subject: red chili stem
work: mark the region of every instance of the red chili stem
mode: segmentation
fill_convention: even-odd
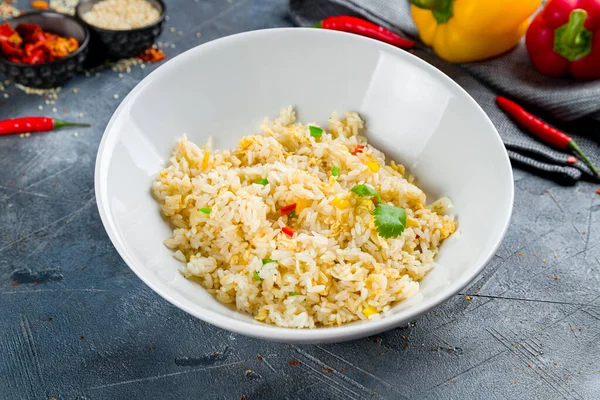
[[[296,209],[296,203],[294,203],[287,206],[281,208],[280,211],[281,215],[287,215],[289,214]]]
[[[552,127],[535,116],[516,103],[502,96],[497,96],[496,101],[499,107],[517,122],[524,127],[532,134],[543,141],[556,147],[563,150],[570,150],[578,154],[581,158],[590,168],[594,174],[598,175],[598,170],[588,157],[583,152],[572,138],[563,132]]]
[[[5,135],[26,133],[35,132],[43,132],[64,127],[79,126],[86,127],[92,126],[89,124],[68,122],[60,120],[44,117],[25,117],[21,118],[11,119],[0,121],[0,135]]]
[[[334,16],[326,18],[312,27],[351,33],[367,37],[404,49],[411,49],[416,45],[413,41],[406,39],[387,29],[366,20],[357,17],[341,15],[342,16]]]

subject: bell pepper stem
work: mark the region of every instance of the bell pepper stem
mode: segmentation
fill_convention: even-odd
[[[433,15],[439,24],[443,24],[453,17],[453,4],[454,0],[410,0],[410,3],[419,8],[431,10]]]
[[[588,157],[583,152],[574,140],[572,140],[568,143],[567,147],[574,152],[579,155],[582,159],[589,167],[596,176],[600,173],[596,167]]]
[[[411,3],[417,7],[430,10],[442,11],[445,7],[447,2],[446,0],[410,0]]]
[[[554,36],[554,51],[570,61],[575,61],[590,54],[592,49],[592,33],[584,27],[588,14],[584,9],[574,9],[569,16],[569,22],[556,30]]]
[[[88,127],[92,126],[90,124],[82,123],[75,123],[54,119],[53,122],[54,123],[53,128],[56,129],[66,127]]]
[[[580,45],[582,41],[581,33],[585,29],[584,24],[586,20],[588,15],[587,11],[580,9],[576,9],[571,12],[569,17],[569,21],[567,25],[562,39],[564,43],[570,47],[576,47]]]

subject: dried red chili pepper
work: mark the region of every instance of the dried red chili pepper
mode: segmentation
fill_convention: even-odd
[[[594,174],[598,175],[598,170],[588,157],[587,157],[572,138],[566,134],[550,126],[532,114],[528,112],[518,104],[502,96],[497,96],[496,101],[499,107],[520,124],[527,129],[534,135],[540,139],[562,150],[570,150],[579,155],[590,168]]]
[[[346,32],[368,37],[404,49],[409,49],[415,46],[414,42],[404,38],[391,31],[366,20],[357,17],[341,15],[342,16],[334,16],[326,18],[314,25],[312,27]]]
[[[77,126],[82,127],[87,127],[92,126],[89,124],[68,122],[51,118],[43,117],[25,117],[21,118],[11,119],[0,121],[0,135],[21,134],[19,133],[40,132],[49,131],[64,127],[73,127]]]

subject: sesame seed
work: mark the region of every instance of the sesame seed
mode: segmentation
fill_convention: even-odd
[[[170,30],[170,32],[174,32],[177,30],[173,27],[171,27]]]
[[[196,35],[196,37],[199,37],[197,38],[201,37],[201,32],[197,32]]]
[[[171,44],[171,48],[175,48],[177,46],[175,44]]]
[[[73,93],[77,94],[79,91],[79,89],[78,88],[74,88],[73,91]]]
[[[43,106],[41,105],[39,106],[38,107],[39,110],[43,110]]]
[[[113,97],[115,98],[113,99],[118,99],[119,97],[118,93],[117,95],[116,93]]]
[[[56,110],[58,109],[54,108],[51,110],[55,113],[58,111]]]
[[[74,132],[73,136],[76,137],[80,136],[79,135],[79,133],[78,132]]]
[[[121,80],[122,79],[124,78],[124,75],[121,73],[119,73],[118,76]]]
[[[10,97],[8,93],[4,93],[3,97],[4,95],[4,98],[9,98]]]
[[[176,34],[178,34],[178,36],[182,37],[183,36],[183,32],[181,31],[180,31]]]
[[[82,118],[84,114],[83,113],[79,113],[79,117]]]
[[[165,20],[168,21],[170,20],[170,18],[167,14],[167,16],[165,16]]]
[[[141,69],[145,69],[146,68],[145,64],[141,64],[140,67]]]
[[[104,0],[94,4],[91,10],[86,13],[82,16],[85,21],[94,26],[106,29],[119,30],[125,30],[145,27],[155,22],[160,18],[160,14],[159,10],[146,0]]]

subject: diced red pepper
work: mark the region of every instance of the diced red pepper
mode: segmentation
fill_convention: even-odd
[[[294,203],[287,206],[281,208],[280,211],[281,215],[287,215],[296,209],[296,203]]]
[[[363,150],[365,146],[363,145],[357,145],[353,151],[351,153],[352,155],[356,155],[363,152]]]
[[[292,229],[288,227],[283,227],[281,230],[283,233],[290,237],[294,237],[293,236],[295,233],[296,232]]]

